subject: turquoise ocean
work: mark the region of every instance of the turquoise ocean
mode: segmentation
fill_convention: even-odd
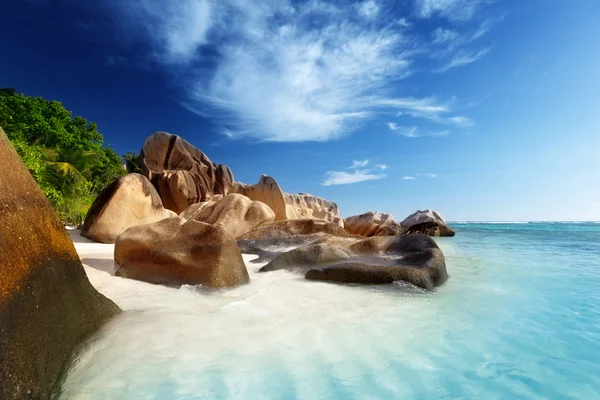
[[[283,271],[260,274],[256,272],[262,264],[248,263],[252,283],[232,290],[210,290],[196,287],[164,288],[112,277],[95,285],[126,311],[82,346],[62,385],[61,399],[421,399],[600,399],[600,223],[451,223],[456,232],[455,238],[436,238],[445,255],[449,274],[449,282],[430,293],[402,284],[382,286],[351,286],[305,281],[302,276]],[[84,263],[102,265],[106,260],[84,258]]]

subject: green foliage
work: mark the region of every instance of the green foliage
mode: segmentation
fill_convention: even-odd
[[[128,173],[141,173],[141,159],[140,155],[137,154],[132,152],[127,152],[123,157],[123,161],[125,162],[126,168]]]
[[[96,124],[78,116],[74,117],[60,102],[25,96],[17,93],[12,89],[0,89],[0,124],[32,175],[64,221],[71,223],[80,223],[84,220],[87,210],[95,198],[103,188],[125,173],[120,156],[112,149],[102,146],[103,137],[99,132]]]

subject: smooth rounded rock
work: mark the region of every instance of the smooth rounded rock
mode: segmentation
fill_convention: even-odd
[[[82,228],[82,236],[101,243],[114,243],[117,237],[126,230],[133,226],[151,223],[175,216],[175,213],[164,208],[161,199],[153,186],[148,179],[139,174],[131,173],[120,178],[104,189],[95,200],[89,210]]]
[[[212,287],[231,287],[249,282],[249,277],[238,246],[234,238],[222,224],[211,225],[191,219],[187,221],[179,217],[174,217],[150,224],[132,227],[119,236],[115,244],[115,261],[119,267],[116,274],[122,277],[171,286],[179,286],[185,284]]]
[[[349,217],[344,219],[344,228],[351,233],[363,236],[392,236],[402,234],[402,227],[394,218],[391,214],[387,214],[378,212],[369,212],[364,214]]]
[[[275,218],[274,212],[265,204],[259,201],[252,201],[248,197],[238,194],[229,194],[217,202],[199,203],[201,206],[194,205],[190,206],[199,209],[195,212],[191,212],[187,214],[189,219],[210,224],[221,224],[227,229],[234,238],[238,237],[265,223],[273,222]]]
[[[409,233],[423,233],[432,236],[454,236],[455,232],[448,226],[446,222],[439,213],[430,209],[428,209],[423,211],[419,210],[404,219],[401,223],[404,232]]]

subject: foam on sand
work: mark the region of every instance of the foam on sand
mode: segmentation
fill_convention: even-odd
[[[513,225],[508,235],[492,225],[482,225],[475,228],[463,228],[457,237],[437,239],[446,259],[450,280],[433,292],[425,292],[406,285],[360,286],[307,281],[301,276],[283,270],[257,274],[263,263],[247,262],[251,283],[231,289],[214,289],[186,286],[174,289],[113,276],[112,245],[90,243],[72,234],[92,284],[126,310],[83,346],[64,383],[61,399],[113,400],[138,399],[337,399],[356,398],[389,399],[487,398],[554,399],[597,399],[600,385],[600,335],[597,328],[599,296],[600,230],[596,227],[582,229],[586,235],[569,235],[575,225],[544,230],[542,234],[532,234],[527,225]],[[256,256],[244,256],[246,262]]]

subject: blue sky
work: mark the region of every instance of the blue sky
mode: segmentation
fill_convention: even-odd
[[[252,184],[264,173],[274,176],[286,191],[311,193],[337,202],[343,216],[378,210],[392,213],[400,220],[417,209],[434,208],[449,220],[600,220],[600,2],[596,0],[397,0],[335,1],[151,0],[99,0],[94,2],[25,0],[2,5],[0,87],[14,87],[25,94],[59,100],[76,113],[98,123],[106,141],[119,152],[139,151],[145,137],[159,129],[179,134],[205,152],[213,161],[230,165],[237,180]]]

